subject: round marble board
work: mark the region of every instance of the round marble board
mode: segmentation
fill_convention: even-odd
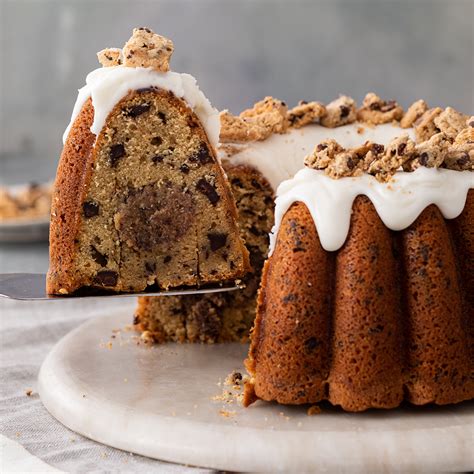
[[[468,471],[474,466],[474,402],[448,407],[406,408],[389,411],[372,411],[360,414],[347,414],[336,408],[324,407],[319,415],[307,416],[307,407],[288,407],[259,402],[246,409],[239,404],[236,397],[230,397],[231,404],[222,398],[223,391],[231,391],[235,396],[239,391],[224,385],[225,377],[234,370],[241,370],[247,347],[241,344],[189,345],[168,344],[151,347],[138,342],[138,336],[126,326],[130,323],[130,312],[115,313],[104,309],[104,315],[90,320],[67,335],[55,346],[42,365],[39,377],[39,390],[42,402],[52,415],[72,430],[99,442],[128,451],[167,461],[231,471],[297,471],[380,472],[392,469],[403,471]]]

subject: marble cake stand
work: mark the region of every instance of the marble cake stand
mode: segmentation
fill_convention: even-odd
[[[180,345],[170,344],[154,347],[138,345],[135,333],[122,329],[131,321],[129,312],[109,314],[105,309],[103,316],[90,320],[67,335],[55,346],[42,365],[39,377],[39,390],[42,402],[52,415],[72,430],[99,442],[124,450],[167,461],[231,471],[292,471],[385,472],[389,470],[426,472],[441,471],[470,471],[474,465],[474,402],[443,408],[438,407],[419,409],[407,408],[390,411],[373,411],[361,414],[347,414],[327,406],[320,415],[308,416],[305,407],[283,407],[259,402],[245,410],[239,404],[211,399],[227,388],[220,384],[233,369],[241,370],[246,347],[238,344],[218,345]]]

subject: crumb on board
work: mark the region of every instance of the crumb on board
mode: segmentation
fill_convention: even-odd
[[[316,405],[313,405],[309,407],[307,411],[307,415],[310,416],[316,415],[321,413],[321,411],[322,411],[320,407]]]
[[[230,411],[222,409],[219,412],[219,413],[222,417],[229,418],[233,417],[237,414],[236,413],[235,411]]]

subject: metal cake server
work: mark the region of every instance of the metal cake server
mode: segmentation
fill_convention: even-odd
[[[151,291],[139,293],[127,293],[93,292],[89,293],[81,292],[76,294],[61,296],[46,294],[46,275],[33,273],[7,273],[5,274],[0,274],[0,297],[3,297],[16,300],[52,300],[78,298],[89,298],[93,297],[108,298],[146,296],[178,296],[204,294],[238,290],[244,287],[240,285],[225,285],[217,287],[209,287],[186,289],[179,289],[155,291]]]

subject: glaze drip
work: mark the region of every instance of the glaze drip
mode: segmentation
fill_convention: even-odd
[[[470,171],[458,171],[421,167],[413,172],[397,172],[390,182],[379,182],[372,176],[367,174],[356,177],[347,177],[336,180],[325,175],[323,171],[306,168],[297,172],[293,179],[282,182],[278,188],[275,212],[275,224],[270,235],[270,256],[273,251],[281,222],[286,211],[296,202],[303,202],[307,207],[314,221],[322,247],[327,251],[335,251],[343,246],[349,231],[353,200],[359,195],[366,195],[373,204],[379,216],[386,226],[395,231],[403,230],[410,226],[427,206],[435,204],[446,219],[453,219],[460,215],[464,207],[469,189],[474,188],[474,174]]]

